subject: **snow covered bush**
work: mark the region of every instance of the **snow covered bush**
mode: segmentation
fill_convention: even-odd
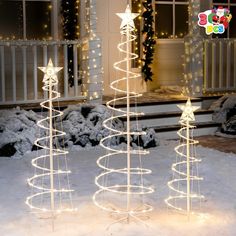
[[[73,145],[78,145],[84,147],[97,146],[102,138],[110,134],[110,131],[103,127],[103,121],[111,116],[111,112],[104,106],[102,105],[80,104],[82,105],[71,106],[64,110],[63,116],[55,119],[55,127],[59,130],[63,130],[67,135],[60,137],[55,141],[55,145],[59,145],[62,147],[70,147]],[[43,118],[33,111],[28,111],[17,109],[5,110],[0,113],[0,156],[12,156],[19,157],[27,152],[35,150],[37,148],[34,144],[36,138],[46,136],[46,130],[42,129],[37,126],[37,121]],[[139,137],[133,136],[131,138],[131,146],[141,146],[145,148],[155,147],[157,143],[155,131],[151,129],[146,129],[147,134]],[[124,122],[116,118],[112,123],[112,127],[118,130],[125,130]],[[126,143],[126,137],[120,136],[111,139],[110,145],[118,145],[122,143]],[[48,127],[48,124],[44,125]]]
[[[20,157],[25,153],[32,150],[34,142],[36,138],[37,133],[39,129],[36,123],[41,117],[32,111],[27,111],[17,108],[10,110],[2,110],[0,114],[0,156],[6,156],[10,157],[11,156]]]
[[[56,126],[59,130],[61,125],[66,134],[67,135],[58,142],[60,143],[64,142],[66,147],[69,147],[73,145],[79,145],[83,147],[95,146],[99,144],[100,140],[104,137],[110,134],[110,131],[108,130],[102,125],[103,121],[111,116],[111,113],[108,108],[102,105],[81,104],[83,105],[71,106],[64,110],[63,116],[57,120]],[[145,148],[154,147],[157,143],[156,138],[155,131],[150,129],[150,130],[146,129],[147,135],[144,135],[139,138],[137,137],[132,137],[132,141],[131,145],[139,145]],[[112,126],[114,128],[121,131],[125,130],[124,124],[121,120],[117,119],[113,121]],[[126,142],[126,137],[116,137],[112,139],[110,145],[117,145],[123,142]]]
[[[110,114],[106,107],[101,105],[94,105],[84,104],[78,105],[70,106],[62,112],[64,112],[62,117],[57,119],[56,124],[57,129],[60,129],[61,124],[65,133],[66,131],[66,136],[62,138],[59,142],[64,142],[66,147],[74,145],[78,145],[83,147],[88,146],[94,146],[98,145],[101,139],[109,134],[109,131],[102,126],[102,122],[107,118],[110,117]],[[113,123],[120,129],[122,129],[122,123],[118,120]]]
[[[213,119],[215,122],[222,123],[222,125],[220,131],[221,132],[226,134],[235,135],[236,135],[236,95],[225,95],[212,104],[211,109],[214,110]]]

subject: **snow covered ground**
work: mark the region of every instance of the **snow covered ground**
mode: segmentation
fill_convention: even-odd
[[[200,174],[205,179],[201,184],[201,192],[206,198],[202,205],[202,212],[205,214],[203,218],[192,218],[189,223],[185,216],[168,212],[164,200],[168,194],[169,190],[166,184],[172,175],[171,168],[171,164],[175,159],[175,154],[173,149],[176,144],[174,141],[170,142],[164,141],[159,147],[152,149],[149,158],[145,158],[145,166],[153,170],[153,174],[147,178],[154,185],[156,192],[148,197],[149,203],[154,206],[154,210],[150,215],[150,219],[146,221],[149,226],[136,222],[132,222],[129,224],[115,224],[107,229],[107,226],[115,220],[106,213],[97,208],[90,199],[97,188],[94,183],[94,178],[100,171],[96,164],[97,157],[104,152],[99,148],[91,149],[71,150],[69,156],[69,166],[73,173],[70,177],[72,184],[72,188],[76,190],[74,198],[74,203],[78,208],[78,212],[59,216],[55,221],[55,232],[51,231],[51,221],[48,219],[39,219],[35,215],[31,214],[24,202],[26,197],[31,192],[26,183],[26,179],[32,176],[33,172],[31,165],[31,158],[36,155],[36,152],[26,154],[23,159],[4,158],[0,158],[0,236],[36,236],[40,235],[75,236],[138,236],[196,236],[236,236],[236,155],[224,153],[210,149],[199,147],[197,150],[199,155],[203,160],[199,168]]]

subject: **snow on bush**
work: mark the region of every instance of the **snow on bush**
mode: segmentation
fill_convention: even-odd
[[[55,126],[58,130],[62,130],[67,134],[64,136],[57,139],[54,144],[63,147],[70,147],[73,145],[78,145],[82,147],[97,146],[102,138],[109,135],[110,131],[103,127],[103,121],[111,116],[111,112],[103,105],[99,105],[81,104],[83,105],[71,106],[63,111],[64,113],[62,117],[58,117],[55,121]],[[37,126],[37,121],[43,117],[32,111],[28,111],[17,109],[5,110],[0,113],[0,156],[9,156],[19,157],[26,153],[35,149],[34,143],[36,138],[46,136],[46,131]],[[155,131],[151,129],[146,129],[147,134],[139,137],[133,136],[131,138],[131,145],[133,146],[137,145],[145,148],[154,147],[157,145]],[[127,142],[125,136],[113,137],[108,143],[112,146]],[[112,127],[117,130],[125,130],[124,124],[120,119],[115,119],[112,123]],[[48,124],[44,125],[48,127]]]
[[[36,123],[41,117],[32,111],[27,111],[17,108],[10,110],[2,110],[0,114],[0,156],[6,156],[11,157],[9,156],[20,157],[25,153],[32,150],[34,142],[36,138],[37,133],[39,130]]]
[[[60,143],[64,142],[66,147],[74,145],[79,145],[83,147],[95,146],[99,144],[100,140],[110,134],[110,131],[102,125],[103,121],[111,116],[111,113],[105,106],[101,105],[81,104],[83,105],[72,106],[68,107],[64,112],[63,116],[57,120],[57,128],[63,127],[64,132],[66,132],[66,135],[63,139],[59,140]],[[150,129],[146,129],[147,135],[142,135],[140,138],[136,137],[131,138],[132,141],[131,146],[137,145],[141,146],[145,148],[153,147],[157,145],[155,131]],[[120,119],[115,119],[112,123],[112,128],[121,131],[125,130],[124,124]],[[117,145],[123,142],[126,143],[126,137],[113,137],[108,145]]]
[[[216,122],[222,123],[222,125],[220,131],[223,133],[232,135],[236,135],[236,95],[225,95],[212,104],[211,109],[214,110],[213,119]]]

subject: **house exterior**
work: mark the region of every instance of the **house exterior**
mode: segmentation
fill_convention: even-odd
[[[236,2],[231,0],[208,0],[204,1],[196,0],[153,0],[153,5],[155,20],[153,27],[157,36],[153,68],[154,75],[152,81],[144,85],[140,84],[142,91],[154,91],[163,86],[172,87],[181,86],[185,83],[186,77],[189,73],[199,73],[198,83],[196,85],[196,78],[191,79],[193,83],[192,86],[197,87],[197,91],[194,92],[193,96],[201,96],[207,93],[223,93],[229,91],[234,91],[236,86],[235,78],[236,74],[234,67],[236,61],[235,40],[236,34],[234,12],[236,12]],[[118,53],[115,54],[116,50],[116,46],[120,39],[119,30],[120,19],[114,13],[124,11],[127,1],[105,0],[97,0],[98,28],[98,33],[102,40],[103,51],[104,79],[104,85],[105,93],[110,93],[109,84],[115,76],[115,72],[113,69],[113,63],[118,60]],[[197,23],[198,19],[197,14],[201,12],[218,6],[222,6],[230,9],[233,16],[228,29],[223,35],[206,35],[203,28],[198,27]],[[190,65],[186,65],[186,60],[188,48],[188,41],[192,42],[195,39],[199,44],[198,53],[202,50],[201,55],[198,55],[199,59]],[[142,1],[134,0],[129,2],[133,6],[141,5]],[[198,70],[199,64],[201,71],[197,72],[192,70]]]
[[[120,40],[120,20],[115,14],[119,12],[123,12],[127,4],[127,0],[74,0],[78,7],[79,28],[80,38],[75,40],[68,40],[63,37],[63,31],[61,1],[55,0],[15,0],[13,1],[1,1],[0,6],[1,17],[0,24],[0,98],[0,104],[11,104],[37,102],[43,99],[45,95],[41,90],[41,80],[43,75],[37,70],[38,66],[46,65],[50,56],[56,65],[64,67],[64,71],[61,75],[59,89],[62,95],[62,100],[72,100],[83,99],[100,102],[103,94],[108,95],[112,93],[109,85],[116,77],[116,72],[113,68],[113,64],[120,58],[116,47]],[[152,82],[144,83],[141,77],[135,86],[138,90],[144,92],[154,91],[162,87],[181,87],[185,86],[191,89],[190,95],[195,97],[207,94],[223,93],[236,90],[236,70],[234,66],[236,59],[236,35],[234,13],[236,13],[236,2],[232,0],[210,0],[206,1],[194,0],[153,0],[154,17],[155,21],[153,25],[157,38],[153,66],[154,77]],[[229,28],[223,35],[206,35],[204,29],[197,26],[198,13],[220,5],[229,8],[233,16]],[[133,9],[142,13],[142,0],[129,0],[129,4]],[[142,37],[141,33],[143,21],[139,21],[138,34],[140,41],[138,49],[142,58]],[[140,65],[136,65],[133,70],[140,71]],[[69,63],[73,63],[73,69],[68,73],[70,69]],[[75,86],[70,87],[71,79]],[[8,18],[10,11],[12,16]],[[4,16],[4,12],[8,15]]]

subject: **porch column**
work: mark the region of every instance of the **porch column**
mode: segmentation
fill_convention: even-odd
[[[200,33],[200,28],[197,23],[198,23],[198,14],[201,10],[200,9],[200,0],[189,0],[189,33],[184,39],[185,52],[184,73],[184,92],[183,90],[184,95],[192,97],[197,97],[202,95],[203,83],[203,39]]]
[[[101,40],[96,33],[97,29],[96,20],[97,22],[96,11],[96,0],[87,0],[85,4],[86,4],[85,25],[87,31],[85,36],[83,40],[82,52],[81,68],[83,72],[82,78],[83,77],[83,86],[84,95],[87,96],[88,101],[92,103],[101,103],[103,91],[102,80],[103,76],[102,59]]]

